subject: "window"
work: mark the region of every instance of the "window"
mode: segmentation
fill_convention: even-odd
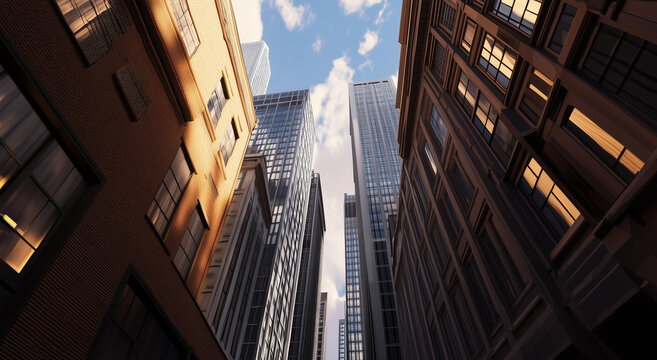
[[[470,254],[464,263],[464,276],[473,296],[472,297],[476,305],[477,310],[487,333],[490,334],[500,320],[498,313],[493,304],[493,302],[482,278],[481,273],[474,257]]]
[[[0,258],[17,273],[20,273],[58,221],[80,197],[87,184],[75,165],[53,136],[14,82],[1,65],[0,68]]]
[[[460,285],[457,281],[450,290],[450,296],[453,300],[454,309],[454,313],[460,334],[462,339],[462,343],[467,352],[470,356],[474,355],[481,346],[481,340],[479,336],[468,306],[468,303]]]
[[[540,212],[544,219],[555,233],[560,238],[566,231],[579,217],[580,213],[572,203],[542,168],[535,159],[531,158],[525,169],[518,185],[523,192],[528,196],[532,203]]]
[[[491,12],[513,26],[519,29],[527,35],[531,35],[541,6],[541,2],[534,0],[495,0],[491,10]]]
[[[188,56],[192,56],[198,47],[200,43],[188,6],[187,0],[168,0],[171,9],[174,15],[177,27],[186,49]]]
[[[465,111],[469,118],[473,113],[477,99],[478,94],[478,90],[475,85],[471,82],[464,72],[461,73],[455,96],[458,102]]]
[[[464,205],[464,209],[467,209],[472,201],[474,194],[474,187],[472,183],[464,170],[457,153],[455,151],[453,160],[448,170],[448,174],[455,191],[458,195],[458,201]]]
[[[490,143],[490,145],[494,153],[502,163],[506,165],[510,161],[516,142],[515,138],[506,126],[503,121],[498,121],[495,127],[492,140]]]
[[[475,126],[482,135],[484,139],[491,147],[494,153],[500,160],[503,164],[507,164],[510,158],[516,143],[515,139],[504,123],[498,119],[498,115],[487,99],[481,94],[478,99],[474,119]]]
[[[432,106],[432,110],[430,120],[430,124],[433,132],[438,141],[440,146],[438,148],[439,152],[442,152],[443,148],[444,148],[448,131],[445,123],[441,116],[435,107]]]
[[[494,80],[498,84],[503,88],[506,89],[510,81],[517,58],[517,56],[504,45],[488,34],[486,34],[479,59],[479,64]]]
[[[533,69],[528,80],[526,88],[519,106],[520,111],[534,124],[537,124],[543,112],[554,83],[550,78],[542,73],[537,69]]]
[[[129,23],[122,8],[120,8],[120,3],[115,1],[81,0],[57,0],[56,3],[78,44],[85,58],[90,65],[94,63],[106,54],[110,50],[113,39],[126,32]]]
[[[565,41],[577,11],[576,7],[566,3],[564,3],[563,7],[556,26],[550,41],[548,45],[548,48],[559,54],[563,48]]]
[[[231,122],[231,126],[226,130],[220,151],[225,164],[227,164],[234,147],[237,138],[239,138],[237,130],[234,119]]]
[[[460,234],[461,229],[461,225],[456,212],[448,195],[443,191],[438,197],[437,203],[438,207],[438,211],[446,230],[448,239],[456,244],[457,238]]]
[[[163,237],[177,205],[191,177],[192,170],[190,165],[187,160],[182,147],[179,147],[172,163],[167,171],[164,180],[160,186],[148,211],[147,216],[159,236]]]
[[[564,125],[608,166],[626,182],[630,182],[643,166],[644,162],[617,140],[601,128],[576,108],[574,108]]]
[[[437,165],[434,159],[430,148],[428,143],[426,142],[425,142],[424,146],[424,150],[426,161],[427,159],[431,168],[432,172],[433,173],[429,173],[429,178],[432,179],[435,175],[437,172]]]
[[[463,37],[461,43],[461,47],[467,52],[465,53],[470,53],[473,45],[475,33],[477,27],[475,23],[471,19],[466,19],[464,32],[463,33]]]
[[[498,117],[497,113],[488,100],[482,95],[478,98],[474,119],[474,123],[476,128],[483,136],[486,142],[490,142],[495,126]]]
[[[229,97],[227,90],[226,82],[224,77],[222,77],[216,88],[212,93],[208,101],[207,106],[213,126],[216,128],[222,110],[225,104]]]
[[[581,72],[587,77],[609,91],[615,94],[631,105],[644,112],[655,117],[657,116],[657,59],[657,45],[621,31],[611,26],[604,24],[600,24],[597,34],[581,68]]]
[[[184,277],[186,277],[198,249],[204,233],[207,226],[202,218],[201,210],[198,206],[191,216],[179,247],[174,259],[174,263],[180,274]]]
[[[442,81],[444,72],[445,64],[445,47],[437,41],[433,43],[435,44],[433,60],[431,64],[431,69],[432,73],[436,78],[437,80]]]
[[[440,19],[440,24],[444,27],[450,31],[452,31],[454,26],[456,15],[456,9],[452,6],[446,2],[443,1],[441,14]]]

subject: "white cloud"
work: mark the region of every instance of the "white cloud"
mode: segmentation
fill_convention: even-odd
[[[318,33],[316,37],[316,38],[312,45],[312,48],[314,52],[319,53],[322,47],[322,40],[319,35]]]
[[[372,31],[368,29],[364,35],[364,40],[359,43],[359,47],[358,51],[360,55],[365,55],[370,51],[378,44],[379,40],[378,31]]]
[[[371,70],[373,70],[374,66],[374,65],[371,59],[366,59],[368,60],[364,62],[358,66],[358,69],[361,70],[366,67]]]
[[[395,85],[395,87],[397,87],[398,81],[398,72],[392,75],[391,76],[392,79]]]
[[[380,3],[384,0],[340,0],[340,5],[344,11],[347,15],[357,12],[361,12],[365,9]]]
[[[314,169],[321,175],[326,225],[324,243],[321,288],[328,293],[327,326],[328,340],[327,347],[327,359],[336,359],[338,346],[338,320],[344,317],[344,294],[341,298],[337,295],[343,291],[345,279],[344,256],[344,226],[343,209],[344,193],[354,194],[351,160],[351,144],[349,132],[349,108],[348,85],[353,79],[355,71],[349,64],[350,59],[345,55],[333,60],[332,68],[324,82],[311,88],[311,99],[316,126],[317,139],[315,146],[315,154]]]
[[[385,20],[384,18],[385,12],[389,5],[388,2],[388,0],[385,0],[383,5],[379,11],[377,17],[376,21],[375,19],[375,24],[378,25],[382,24]]]
[[[248,42],[258,41],[262,39],[263,31],[263,24],[261,16],[261,5],[264,0],[237,0],[233,2],[233,9],[241,42],[245,43]]]
[[[275,5],[284,22],[287,29],[291,31],[295,29],[300,29],[310,22],[314,19],[314,14],[310,10],[309,5],[301,5],[295,6],[291,0],[275,0]]]

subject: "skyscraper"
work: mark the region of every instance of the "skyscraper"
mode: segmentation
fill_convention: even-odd
[[[299,271],[305,222],[311,183],[311,163],[315,135],[314,122],[308,89],[259,96],[254,98],[255,111],[260,125],[255,129],[251,138],[250,147],[266,155],[269,183],[269,192],[272,205],[272,223],[268,236],[257,277],[246,333],[239,359],[282,359],[286,357],[292,322],[292,310]]]
[[[401,353],[397,326],[396,303],[393,288],[390,249],[390,237],[394,229],[394,219],[396,215],[401,166],[401,160],[397,151],[398,111],[395,107],[395,97],[396,91],[391,79],[349,84],[350,120],[355,188],[356,186],[356,210],[359,233],[361,268],[361,301],[364,305],[362,317],[364,328],[366,358],[389,359],[401,359]]]
[[[345,248],[346,292],[345,312],[346,338],[345,342],[346,358],[353,360],[360,360],[365,359],[364,354],[365,351],[363,341],[363,321],[362,317],[363,311],[361,299],[360,261],[358,225],[356,207],[356,196],[344,194],[344,226]]]
[[[300,267],[296,292],[291,334],[289,344],[288,359],[312,359],[315,343],[317,323],[317,313],[320,300],[320,287],[324,233],[326,229],[324,214],[320,175],[313,172],[308,205],[301,255]]]
[[[262,40],[254,42],[246,43],[241,44],[244,61],[253,97],[263,95],[267,92],[271,72],[269,58],[269,49],[266,43]]]
[[[327,339],[326,339],[327,309],[327,293],[322,291],[320,299],[319,308],[317,314],[318,321],[317,324],[315,352],[315,360],[325,360],[326,355],[325,351]]]
[[[339,339],[338,360],[346,360],[346,328],[345,319],[339,319]]]
[[[400,109],[399,148],[403,163],[397,234],[394,240],[395,282],[404,349],[412,359],[526,358],[531,359],[616,359],[657,358],[657,292],[656,232],[657,228],[657,32],[657,12],[626,3],[518,0],[514,1],[404,1],[399,39],[402,43],[397,103]]]

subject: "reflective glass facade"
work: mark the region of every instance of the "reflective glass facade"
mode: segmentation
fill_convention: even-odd
[[[264,95],[267,91],[271,73],[269,58],[269,49],[266,43],[263,40],[255,42],[241,44],[244,61],[248,76],[249,82],[253,96]]]
[[[358,236],[358,225],[356,211],[356,199],[355,195],[344,195],[344,217],[345,253],[346,287],[345,320],[341,320],[340,331],[343,331],[342,326],[346,326],[346,343],[345,343],[348,359],[360,360],[364,358],[361,299],[360,286],[360,264]],[[346,321],[346,324],[341,323]]]
[[[346,328],[345,319],[340,319],[339,322],[339,348],[338,359],[341,360],[346,360],[346,353],[345,349],[346,345]]]

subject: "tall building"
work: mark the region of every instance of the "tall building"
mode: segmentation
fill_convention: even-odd
[[[325,360],[326,356],[325,352],[327,339],[326,337],[327,309],[327,293],[322,291],[320,299],[319,308],[317,314],[318,321],[316,334],[317,332],[315,347],[315,360]]]
[[[311,184],[311,169],[312,155],[315,136],[313,116],[308,89],[295,91],[264,95],[254,98],[255,110],[259,123],[251,138],[250,147],[254,150],[264,153],[266,157],[270,197],[272,205],[272,223],[267,239],[259,269],[246,332],[241,351],[237,356],[238,359],[286,359],[292,325],[292,314],[299,272],[305,223]]]
[[[346,334],[345,346],[346,350],[346,358],[353,360],[361,360],[365,359],[364,354],[365,353],[363,331],[363,303],[361,301],[361,282],[359,240],[358,226],[356,206],[356,196],[344,194],[344,220],[346,287],[345,318]]]
[[[655,358],[657,273],[655,238],[657,227],[657,123],[655,119],[657,107],[657,13],[632,0],[623,3],[554,1],[404,1],[399,39],[402,44],[397,102],[400,110],[399,151],[404,159],[396,236],[393,245],[395,283],[404,348],[410,358],[560,358]]]
[[[338,354],[338,360],[345,360],[347,359],[346,354],[346,326],[345,319],[340,319],[339,322],[339,335],[338,339],[339,343]]]
[[[244,61],[248,76],[249,82],[253,96],[257,96],[266,94],[271,74],[269,58],[269,49],[267,45],[263,40],[247,43],[241,44]]]
[[[398,124],[398,111],[395,107],[395,99],[396,89],[391,79],[349,84],[350,119],[355,189],[356,187],[356,209],[359,237],[361,284],[361,295],[365,358],[388,359],[401,359],[401,352],[397,325],[396,304],[392,281],[392,274],[390,248],[390,237],[393,232],[394,221],[389,221],[396,217],[401,165],[401,159],[398,154],[396,139]]]
[[[0,1],[0,137],[2,157],[0,194],[0,359],[74,358],[111,359],[121,358],[224,359],[225,355],[195,301],[223,224],[256,119],[230,1],[52,1]]]
[[[310,190],[301,255],[300,267],[296,291],[291,333],[289,344],[288,359],[311,359],[313,355],[317,325],[316,321],[320,297],[320,289],[324,233],[326,229],[323,205],[323,199],[319,174],[313,173],[311,180]]]

